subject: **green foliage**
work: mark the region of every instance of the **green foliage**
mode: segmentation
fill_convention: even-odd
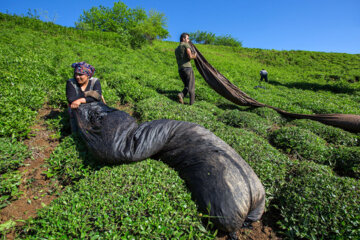
[[[40,107],[43,101],[43,93],[39,92],[31,92],[35,87],[30,84],[26,84],[14,83],[16,80],[13,80],[14,82],[8,82],[5,85],[5,82],[0,83],[0,86],[3,90],[1,95],[0,108],[0,136],[7,137],[9,136],[14,137],[25,137],[29,132],[29,127],[32,123],[34,118],[36,115],[36,111],[33,111]],[[9,88],[7,84],[11,84],[12,83],[12,87]]]
[[[150,9],[148,18],[146,19],[136,27],[135,28],[136,30],[144,35],[147,40],[152,41],[156,39],[163,39],[168,37],[169,36],[169,32],[165,29],[167,26],[165,15],[162,13],[157,12],[153,10],[151,10]]]
[[[223,115],[218,118],[220,122],[221,121],[233,127],[246,128],[253,131],[262,136],[267,136],[268,132],[268,130],[272,127],[271,122],[270,122],[254,113],[240,111],[235,109],[236,110],[229,110],[224,112]]]
[[[33,9],[33,10],[29,8],[27,13],[27,17],[35,19],[40,19],[40,16],[37,10],[35,9]]]
[[[339,173],[343,175],[349,176],[357,178],[360,178],[360,147],[341,147],[333,150],[332,161],[335,162],[335,170]]]
[[[135,26],[140,22],[146,20],[146,12],[142,9],[132,9],[127,7],[125,3],[119,1],[115,2],[113,8],[105,7],[101,5],[98,7],[93,7],[89,10],[84,12],[79,18],[79,22],[87,24],[94,30],[106,31],[115,32],[128,31]],[[77,28],[79,23],[76,23]]]
[[[203,31],[198,30],[198,31],[191,33],[189,33],[189,36],[190,40],[196,42],[194,43],[207,44],[218,45],[234,47],[242,47],[242,43],[231,36],[232,35],[216,36],[214,33]]]
[[[360,222],[359,208],[360,204],[360,188],[359,181],[348,178],[343,178],[333,175],[331,171],[324,166],[317,165],[313,163],[302,162],[294,167],[287,179],[288,183],[282,190],[278,197],[280,212],[283,218],[278,222],[287,238],[294,239],[357,239],[360,234],[360,230],[359,226]]]
[[[117,88],[116,91],[117,95],[121,100],[122,103],[131,102],[137,102],[155,95],[155,91],[144,86],[134,79],[118,79],[114,81],[111,84],[121,86],[121,88]]]
[[[153,10],[149,12],[149,17],[144,10],[140,8],[130,9],[122,1],[114,2],[114,6],[110,8],[102,6],[96,7],[92,7],[89,11],[84,11],[82,15],[80,15],[79,22],[76,23],[76,29],[91,30],[119,33],[118,34],[132,45],[134,48],[142,46],[146,40],[162,39],[168,37],[169,33],[166,29],[166,19],[164,14]]]
[[[21,174],[17,171],[9,171],[0,175],[0,209],[5,207],[6,206],[12,201],[22,194],[22,193],[23,192],[19,191],[18,186],[20,185],[21,179]]]
[[[23,165],[24,160],[31,157],[30,153],[25,145],[21,142],[17,142],[13,139],[7,138],[0,138],[0,209],[4,207],[17,198],[21,193],[18,189],[21,179],[21,175],[16,169]]]
[[[189,33],[189,37],[191,41],[201,44],[213,44],[215,40],[215,34],[210,32],[202,31],[199,30],[193,33]]]
[[[77,181],[85,176],[87,176],[100,164],[95,164],[93,159],[91,155],[84,144],[77,135],[71,135],[64,138],[62,142],[58,145],[51,155],[47,161],[48,169],[46,173],[48,178],[49,177],[57,176],[62,183],[62,184],[66,185]]]
[[[20,142],[17,142],[8,138],[0,138],[0,174],[2,174],[12,170],[15,170],[21,166],[22,166],[23,162],[25,159],[31,157],[30,153],[25,145]]]
[[[242,42],[237,40],[234,38],[229,34],[222,36],[218,36],[215,38],[214,45],[220,45],[234,47],[242,47]]]
[[[289,124],[293,124],[303,129],[307,129],[318,135],[324,139],[329,143],[336,145],[351,146],[357,146],[360,144],[360,140],[359,136],[356,135],[343,130],[338,128],[323,124],[319,122],[306,119],[297,119],[299,120],[294,120],[289,123]]]
[[[285,123],[287,120],[286,118],[274,110],[269,108],[263,107],[258,107],[260,108],[255,108],[249,111],[255,113],[264,118],[268,121],[277,124],[281,125]]]
[[[141,121],[150,121],[160,119],[169,119],[181,121],[188,121],[196,123],[205,127],[210,130],[215,130],[220,126],[224,126],[224,124],[216,121],[216,117],[213,113],[206,110],[202,108],[198,108],[194,106],[187,106],[178,104],[174,104],[174,102],[168,100],[163,97],[155,97],[157,98],[152,98],[141,101],[136,105],[136,110],[141,117]]]
[[[323,164],[332,164],[329,161],[329,153],[328,148],[326,145],[326,141],[310,131],[296,127],[284,127],[275,131],[271,135],[271,140],[275,146],[282,149],[289,154],[293,154],[301,159],[311,160],[318,163]]]
[[[52,238],[60,239],[64,236],[68,238],[86,238],[93,239],[97,238],[114,239],[214,239],[214,234],[209,231],[202,225],[199,217],[195,214],[196,206],[191,200],[191,195],[186,190],[184,182],[179,178],[176,172],[162,163],[148,160],[136,164],[124,165],[112,168],[106,167],[80,181],[77,185],[67,189],[60,198],[55,200],[51,205],[40,212],[37,219],[31,221],[29,226],[25,228],[25,232],[22,238],[27,239]]]

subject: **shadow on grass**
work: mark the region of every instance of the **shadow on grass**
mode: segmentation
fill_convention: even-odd
[[[168,90],[156,89],[156,92],[160,94],[165,96],[171,100],[177,102],[178,100],[177,94],[181,91],[179,90],[180,91],[172,90]]]
[[[68,163],[63,163],[62,167],[71,169],[70,172],[65,171],[65,169],[59,169],[55,170],[56,175],[59,180],[64,186],[72,184],[86,176],[86,172],[94,172],[102,168],[102,167],[112,165],[110,164],[105,164],[100,162],[88,149],[85,142],[84,142],[79,133],[72,133],[71,130],[68,111],[66,108],[60,110],[56,109],[47,114],[44,118],[49,127],[56,130],[56,131],[60,132],[59,142],[61,143],[66,137],[70,137],[74,140],[76,151],[78,154],[78,159],[81,160],[77,163],[75,162],[68,165]]]
[[[71,134],[71,131],[68,112],[66,108],[61,109],[63,110],[54,109],[56,110],[51,110],[51,111],[48,115],[44,116],[44,119],[47,123],[50,128],[57,130],[60,132],[60,137],[59,141],[68,136]]]
[[[246,106],[241,106],[231,103],[219,103],[221,104],[216,104],[217,107],[223,110],[233,110],[246,111],[250,111],[257,108],[258,107]]]
[[[177,95],[182,91],[178,90],[180,91],[172,90],[168,90],[156,89],[156,90],[159,94],[163,95],[172,101],[177,102],[175,103],[179,103],[178,101],[178,97]],[[184,104],[186,105],[188,104],[190,100],[189,99],[189,94],[187,94],[184,98]],[[196,99],[195,100],[196,102]]]
[[[272,85],[279,86],[283,86],[289,88],[295,88],[304,90],[319,91],[329,91],[335,93],[342,93],[351,94],[355,92],[357,90],[352,89],[345,86],[338,85],[334,85],[324,84],[326,85],[314,83],[299,82],[285,83],[281,83],[277,81],[271,80],[270,83]]]
[[[281,240],[282,237],[284,237],[286,236],[282,234],[282,230],[277,223],[279,221],[283,218],[282,217],[279,210],[273,205],[271,205],[268,210],[264,213],[261,220],[264,226],[267,226],[271,228]]]

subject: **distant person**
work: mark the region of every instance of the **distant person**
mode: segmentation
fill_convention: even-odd
[[[268,72],[264,69],[263,68],[260,72],[260,77],[261,75],[260,82],[263,80],[265,80],[265,82],[268,82]]]
[[[102,95],[102,91],[101,87],[100,80],[92,77],[95,72],[95,68],[89,64],[85,62],[80,62],[76,63],[73,63],[72,66],[74,69],[74,77],[68,80],[66,86],[66,95],[69,106],[70,123],[72,132],[77,132],[77,126],[73,114],[72,109],[76,109],[82,104],[88,103],[96,101],[103,101],[105,104],[105,101]]]
[[[178,66],[178,71],[181,78],[184,84],[184,89],[178,95],[178,101],[182,104],[184,104],[184,98],[189,92],[190,98],[190,105],[194,104],[195,98],[195,79],[194,74],[190,60],[197,57],[196,53],[192,54],[191,48],[189,44],[189,33],[182,33],[180,37],[180,42],[179,46],[175,50],[175,54]]]

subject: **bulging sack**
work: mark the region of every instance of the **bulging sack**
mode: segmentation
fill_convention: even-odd
[[[100,160],[107,163],[128,163],[142,160],[149,158],[160,160],[176,170],[185,181],[198,207],[200,212],[212,216],[210,219],[218,229],[227,232],[233,232],[240,229],[245,220],[254,221],[260,219],[264,211],[265,199],[265,193],[264,188],[259,179],[250,166],[242,159],[240,155],[225,142],[203,127],[195,123],[171,120],[156,120],[138,125],[134,119],[126,113],[109,107],[100,102],[83,104],[74,112],[79,128],[80,134],[94,155]]]

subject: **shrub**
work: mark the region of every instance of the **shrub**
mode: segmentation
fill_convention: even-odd
[[[360,230],[359,226],[360,222],[359,208],[360,204],[360,182],[349,178],[343,178],[335,176],[328,167],[306,162],[300,162],[292,171],[288,177],[286,185],[278,196],[279,208],[282,218],[278,223],[288,238],[293,239],[357,239],[360,234]]]
[[[323,124],[319,122],[311,120],[305,119],[298,119],[290,122],[290,124],[293,124],[303,129],[307,129],[318,135],[324,139],[329,143],[336,145],[353,146],[358,146],[360,143],[360,137],[356,135],[343,130],[342,129]]]
[[[276,111],[272,109],[264,107],[261,107],[250,110],[250,112],[255,113],[260,116],[266,119],[267,121],[275,123],[280,125],[284,124],[287,120],[286,118]]]
[[[223,113],[218,119],[223,122],[233,127],[246,128],[251,130],[262,136],[267,136],[268,131],[271,127],[272,126],[270,122],[254,113],[241,111],[234,109],[236,110],[228,110]]]
[[[333,162],[335,162],[335,170],[342,175],[358,178],[360,177],[360,147],[341,147],[333,150],[332,155]]]
[[[23,165],[23,161],[27,158],[29,158],[31,155],[27,148],[24,144],[20,142],[16,142],[14,139],[6,138],[0,138],[0,174],[2,174],[9,171],[18,169],[19,167]]]
[[[24,160],[31,157],[31,153],[23,143],[15,141],[14,139],[6,138],[0,138],[0,209],[4,207],[17,198],[21,193],[18,188],[20,184],[21,178],[21,174],[16,169],[23,165]]]
[[[41,210],[37,218],[29,221],[29,225],[25,229],[22,238],[29,239],[49,238],[54,239],[66,238],[111,239],[214,239],[216,234],[206,230],[197,214],[195,203],[191,199],[191,195],[186,189],[185,184],[174,171],[161,162],[149,160],[133,164],[114,167],[105,167],[90,176],[80,180],[78,184],[69,188],[49,206]]]
[[[205,110],[212,113],[213,115],[218,116],[222,114],[223,114],[224,110],[223,110],[219,108],[213,104],[210,103],[206,101],[197,101],[196,104],[197,107]]]
[[[140,101],[136,106],[136,110],[140,117],[141,121],[150,121],[160,119],[168,119],[182,121],[187,121],[196,123],[203,126],[210,130],[218,129],[217,128],[224,125],[220,122],[216,121],[216,117],[212,112],[207,109],[201,108],[197,108],[195,103],[194,105],[190,106],[179,104],[168,99],[162,96],[159,96],[154,98],[150,98]]]
[[[325,164],[332,164],[329,161],[329,149],[326,145],[326,141],[315,134],[308,130],[302,129],[298,127],[284,127],[275,131],[271,134],[270,138],[273,144],[277,147],[284,150],[286,153],[291,154],[297,155],[307,160],[311,160],[318,163]]]
[[[145,86],[144,86],[135,80],[131,79],[119,79],[115,82],[111,84],[122,86],[121,87],[116,89],[118,97],[120,97],[122,103],[134,103],[150,97],[156,96],[156,91]]]
[[[218,36],[215,38],[214,45],[219,45],[235,47],[242,47],[242,42],[237,40],[229,34],[222,36]]]
[[[73,134],[64,138],[62,142],[58,145],[52,153],[50,157],[47,161],[48,167],[47,173],[47,177],[51,177],[55,176],[65,185],[75,182],[93,172],[93,169],[101,166],[101,164],[95,162],[88,150],[78,135]]]
[[[213,33],[204,31],[199,31],[198,29],[198,31],[191,33],[189,33],[189,38],[193,41],[197,43],[204,44],[221,45],[225,46],[238,47],[242,47],[242,42],[234,38],[229,34],[222,36],[217,36]]]
[[[11,201],[16,200],[17,197],[22,194],[18,187],[19,187],[21,180],[21,174],[17,171],[9,171],[5,173],[0,175],[0,209],[8,205]]]

